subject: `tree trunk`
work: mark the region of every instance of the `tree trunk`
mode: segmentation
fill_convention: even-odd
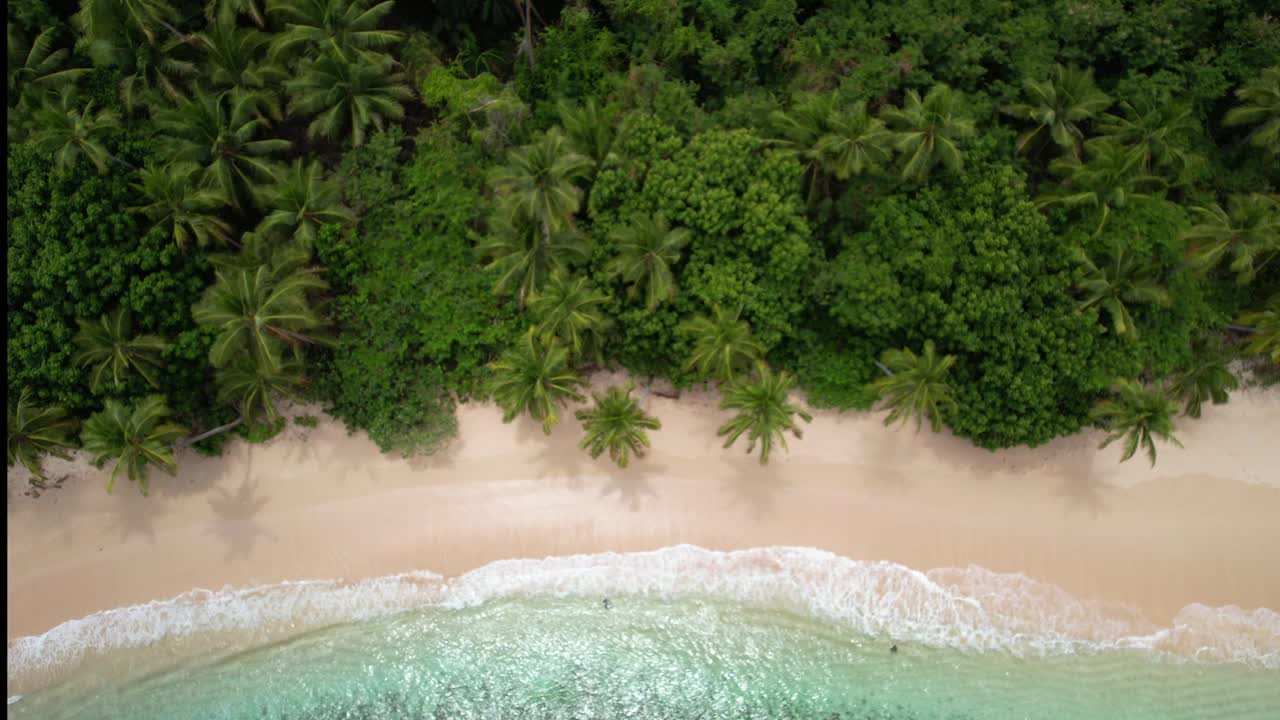
[[[873,360],[873,363],[882,371],[887,375],[892,376],[896,374],[884,365],[881,362]]]
[[[175,448],[183,448],[188,447],[200,441],[235,428],[244,422],[244,417],[242,416],[232,422],[219,426],[198,435],[185,439],[181,439],[175,443]]]
[[[1245,326],[1230,323],[1226,323],[1226,328],[1239,332],[1251,333],[1251,334],[1259,332],[1256,328]]]

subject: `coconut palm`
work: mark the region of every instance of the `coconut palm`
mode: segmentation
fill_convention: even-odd
[[[1216,405],[1226,403],[1230,392],[1238,387],[1238,380],[1229,368],[1230,357],[1219,348],[1207,347],[1202,344],[1195,351],[1192,365],[1175,374],[1169,389],[1172,396],[1184,401],[1184,414],[1197,419],[1201,416],[1201,406],[1207,400]]]
[[[651,445],[647,431],[661,429],[660,421],[644,412],[634,398],[630,394],[634,386],[630,383],[623,387],[611,386],[605,394],[593,393],[594,407],[581,409],[574,414],[582,423],[584,435],[579,447],[588,451],[594,460],[607,450],[611,459],[621,468],[627,467],[631,456],[642,458],[646,449]]]
[[[123,388],[126,377],[131,369],[137,372],[153,387],[159,387],[153,371],[164,366],[162,355],[169,345],[165,339],[156,335],[133,335],[131,314],[122,306],[110,313],[102,315],[97,322],[78,320],[79,331],[72,340],[80,348],[72,360],[78,365],[91,367],[90,388],[93,393],[99,392],[109,383],[115,389]]]
[[[509,206],[537,222],[548,233],[570,226],[573,214],[579,209],[582,193],[574,182],[586,176],[591,167],[591,159],[573,150],[569,141],[559,130],[552,128],[535,142],[510,151],[506,164],[493,168],[489,174],[489,185],[501,195]]]
[[[287,56],[301,53],[308,47],[319,52],[333,52],[345,60],[354,61],[358,55],[369,55],[371,50],[388,48],[401,40],[403,36],[399,32],[378,29],[378,25],[392,11],[394,3],[389,0],[372,5],[366,0],[267,0],[267,11],[283,24],[285,29],[273,41],[272,56]]]
[[[201,248],[213,243],[224,244],[231,242],[231,226],[217,214],[218,209],[229,205],[229,200],[220,188],[204,186],[202,182],[203,170],[193,162],[175,162],[163,167],[152,165],[143,169],[138,187],[149,203],[132,209],[147,216],[181,247],[194,239]]]
[[[234,18],[220,16],[207,26],[206,30],[196,36],[200,46],[204,51],[208,66],[207,79],[214,87],[221,89],[236,89],[244,93],[257,93],[283,80],[286,74],[278,65],[265,61],[266,49],[270,41],[269,35],[254,29],[238,27]],[[264,110],[274,119],[280,119],[279,102],[276,92],[262,92]]]
[[[1246,125],[1253,127],[1248,136],[1249,143],[1264,150],[1268,155],[1274,157],[1280,155],[1280,64],[1263,70],[1260,76],[1247,82],[1236,94],[1242,104],[1228,111],[1223,119],[1223,125],[1230,127]]]
[[[24,36],[11,22],[7,27],[7,59],[8,103],[10,108],[16,107],[24,95],[30,96],[57,89],[67,84],[75,82],[90,72],[88,68],[63,68],[70,52],[67,48],[55,49],[59,28],[54,27],[43,30],[28,45]]]
[[[179,102],[187,98],[187,91],[199,71],[197,63],[185,58],[181,51],[189,45],[188,41],[176,38],[156,45],[128,34],[119,37],[116,45],[95,45],[95,62],[99,65],[117,65],[123,69],[120,84],[120,97],[126,109],[132,113],[142,107],[152,105],[158,95],[170,102]]]
[[[758,444],[760,448],[760,463],[766,465],[775,443],[787,450],[786,433],[790,432],[797,438],[802,438],[802,430],[796,421],[797,417],[807,423],[813,418],[799,406],[789,402],[789,396],[795,385],[795,379],[785,370],[774,373],[762,360],[756,363],[756,379],[734,383],[729,386],[720,404],[721,409],[737,411],[737,415],[718,429],[717,435],[726,438],[724,448],[731,447],[745,432],[748,442],[746,450],[749,455]]]
[[[403,75],[394,71],[394,61],[387,55],[363,54],[348,60],[331,51],[314,60],[305,61],[300,65],[298,78],[284,83],[290,95],[289,113],[315,117],[306,129],[308,138],[338,139],[348,133],[354,147],[363,145],[370,128],[382,129],[388,120],[398,120],[404,116],[403,103],[413,97],[412,90],[405,84]]]
[[[541,421],[544,433],[549,434],[559,420],[558,407],[568,399],[580,401],[584,398],[575,389],[585,383],[571,368],[567,349],[557,341],[546,342],[531,328],[518,343],[489,365],[492,373],[488,387],[490,393],[504,411],[504,422],[510,422],[526,411],[533,419]]]
[[[574,150],[591,160],[592,166],[591,174],[593,178],[606,164],[616,158],[613,148],[615,140],[621,133],[616,112],[599,107],[593,97],[581,105],[574,105],[564,100],[559,101],[556,106],[561,125]]]
[[[1263,309],[1242,314],[1236,321],[1251,328],[1252,334],[1245,348],[1246,353],[1269,356],[1272,362],[1280,364],[1280,292],[1272,295]]]
[[[205,8],[205,16],[211,23],[220,21],[233,20],[240,15],[247,15],[257,27],[262,28],[265,24],[265,17],[260,0],[207,0]]]
[[[55,165],[59,172],[65,173],[73,169],[81,157],[88,159],[101,174],[106,172],[108,160],[114,158],[105,146],[106,135],[120,128],[119,115],[111,111],[94,112],[93,102],[89,101],[83,106],[78,105],[71,88],[65,85],[56,98],[47,98],[33,114],[29,141],[42,150],[54,155]]]
[[[1243,284],[1252,281],[1260,269],[1280,252],[1280,204],[1268,196],[1259,193],[1229,195],[1226,211],[1216,203],[1206,207],[1198,206],[1190,209],[1200,222],[1182,234],[1182,238],[1187,244],[1188,258],[1193,267],[1206,272],[1216,267],[1226,257],[1230,258],[1229,269],[1236,274],[1238,283]]]
[[[1195,116],[1189,100],[1175,100],[1166,94],[1156,98],[1139,98],[1132,101],[1122,99],[1117,106],[1119,113],[1106,113],[1099,119],[1098,128],[1105,140],[1122,148],[1139,158],[1139,170],[1145,174],[1160,174],[1169,175],[1182,180],[1204,160],[1189,149],[1202,130]]]
[[[804,93],[796,96],[789,111],[772,111],[769,116],[769,125],[777,145],[794,156],[804,167],[809,200],[815,201],[825,183],[825,167],[817,147],[819,139],[828,131],[830,118],[836,114],[836,96],[831,93]]]
[[[894,139],[881,120],[873,117],[867,112],[865,100],[846,108],[840,108],[832,94],[805,94],[798,98],[790,112],[776,111],[770,114],[770,121],[782,147],[792,153],[805,165],[810,203],[814,202],[820,194],[826,194],[829,176],[845,181],[854,176],[876,172],[891,159]]]
[[[603,311],[603,305],[609,300],[609,296],[597,290],[584,277],[570,278],[561,273],[552,275],[545,289],[533,295],[529,304],[532,317],[536,319],[538,330],[545,341],[558,340],[571,351],[571,357],[579,358],[591,355],[599,365],[601,361],[600,347],[603,335],[611,323]]]
[[[550,276],[558,272],[566,272],[570,263],[586,261],[589,255],[587,239],[571,227],[546,233],[544,229],[510,211],[500,211],[491,218],[489,232],[477,245],[477,251],[483,256],[491,259],[484,269],[496,272],[495,291],[501,293],[514,292],[522,309],[531,296],[542,289]]]
[[[1134,304],[1151,304],[1166,306],[1170,303],[1169,293],[1157,282],[1158,269],[1149,259],[1137,256],[1121,243],[1113,244],[1103,262],[1097,263],[1078,247],[1074,253],[1084,270],[1084,278],[1078,287],[1085,295],[1079,306],[1082,310],[1097,306],[1109,315],[1112,327],[1116,335],[1131,341],[1137,339],[1138,331],[1128,307]]]
[[[763,356],[765,347],[753,338],[748,323],[740,319],[741,307],[729,310],[713,305],[712,317],[700,316],[680,324],[680,330],[694,338],[694,349],[684,366],[686,370],[695,369],[704,377],[713,377],[725,383],[733,383],[737,372],[749,367]]]
[[[325,178],[323,169],[317,160],[306,164],[300,158],[295,160],[290,171],[284,175],[281,181],[267,190],[264,204],[272,210],[257,227],[260,234],[280,233],[288,235],[308,248],[314,243],[320,226],[331,224],[351,225],[356,222],[355,214],[341,203],[341,191],[333,178]]]
[[[961,141],[976,134],[973,121],[959,114],[955,93],[946,84],[937,84],[930,89],[922,100],[915,90],[908,90],[902,109],[888,108],[882,114],[892,131],[896,149],[906,157],[902,172],[904,178],[923,180],[936,165],[941,164],[951,171],[958,172],[963,168],[963,154],[959,147]]]
[[[156,44],[159,33],[166,31],[176,36],[182,35],[171,24],[178,21],[178,12],[168,0],[81,0],[79,10],[71,18],[73,26],[79,31],[82,43],[88,48],[97,43],[112,43],[125,34],[141,34],[149,44]]]
[[[1110,218],[1113,209],[1124,207],[1132,200],[1151,197],[1147,191],[1164,185],[1159,178],[1142,172],[1140,157],[1113,143],[1099,141],[1095,139],[1085,143],[1087,162],[1068,156],[1056,159],[1049,164],[1050,171],[1064,178],[1064,182],[1052,190],[1039,196],[1035,201],[1040,208],[1058,206],[1091,208],[1100,219],[1095,232],[1100,233]]]
[[[1084,138],[1083,123],[1094,118],[1111,104],[1111,98],[1097,88],[1094,81],[1092,68],[1084,69],[1056,64],[1047,80],[1039,81],[1028,79],[1023,82],[1025,101],[1004,107],[1003,112],[1023,120],[1035,123],[1034,127],[1020,134],[1016,143],[1017,152],[1026,153],[1047,138],[1071,156],[1079,158]]]
[[[268,422],[274,422],[279,416],[274,404],[275,397],[295,398],[304,379],[301,363],[293,360],[283,360],[277,368],[261,362],[251,355],[240,355],[229,365],[216,371],[217,397],[219,402],[233,406],[244,421],[250,422],[263,415]]]
[[[1104,448],[1120,438],[1126,441],[1121,463],[1131,458],[1139,448],[1145,448],[1153,467],[1156,459],[1156,448],[1154,442],[1157,438],[1182,448],[1181,443],[1174,437],[1176,408],[1174,401],[1162,390],[1144,388],[1135,380],[1119,380],[1116,387],[1117,396],[1097,402],[1090,413],[1090,417],[1109,433],[1098,448]]]
[[[42,488],[46,479],[41,462],[41,456],[46,454],[65,459],[70,458],[65,450],[74,446],[68,435],[77,425],[76,419],[67,417],[65,408],[58,406],[39,407],[33,404],[30,389],[24,387],[15,406],[10,404],[7,409],[7,466],[11,467],[16,463],[20,464],[30,472],[32,484]]]
[[[117,400],[107,400],[103,410],[92,415],[84,425],[81,436],[83,448],[94,455],[94,461],[100,468],[106,461],[115,461],[107,486],[108,494],[112,493],[114,484],[121,469],[125,468],[126,478],[137,483],[143,496],[148,495],[148,466],[155,465],[172,476],[177,468],[173,444],[186,433],[185,428],[169,422],[170,411],[161,395],[150,395],[129,408]]]
[[[628,285],[628,292],[633,298],[643,290],[648,310],[654,310],[661,302],[675,300],[678,290],[673,268],[680,260],[681,252],[691,239],[690,232],[684,228],[672,228],[662,212],[650,216],[636,216],[629,225],[615,227],[610,233],[610,239],[618,253],[609,262],[606,270],[610,277],[619,278]]]
[[[158,135],[158,146],[169,160],[195,162],[203,169],[205,182],[223,192],[238,210],[260,202],[263,184],[277,181],[279,174],[271,158],[290,149],[291,143],[280,138],[259,138],[267,128],[267,122],[259,113],[256,97],[235,91],[211,92],[197,90],[192,97],[173,108],[157,112],[154,121]]]
[[[886,350],[881,357],[880,365],[886,375],[868,384],[868,389],[882,400],[882,409],[888,407],[891,411],[884,421],[886,426],[899,421],[905,423],[908,418],[915,418],[917,433],[923,420],[927,419],[933,432],[941,431],[943,414],[956,406],[947,376],[957,360],[953,355],[940,356],[933,341],[926,340],[921,354],[917,355],[909,348]]]

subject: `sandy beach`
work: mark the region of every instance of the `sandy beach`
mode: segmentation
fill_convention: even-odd
[[[47,461],[51,480],[69,474],[62,486],[34,498],[24,495],[25,477],[9,472],[8,638],[44,633],[59,623],[105,609],[175,596],[193,588],[245,587],[294,579],[371,577],[422,569],[453,576],[502,558],[654,549],[683,542],[723,550],[781,545],[812,546],[855,559],[887,559],[918,569],[977,565],[1054,584],[1081,598],[1130,605],[1161,623],[1190,603],[1280,609],[1280,392],[1237,392],[1228,406],[1206,408],[1202,420],[1179,419],[1183,450],[1163,445],[1154,470],[1141,457],[1119,465],[1119,447],[1097,451],[1097,432],[1057,440],[1046,447],[991,453],[949,435],[882,426],[882,414],[818,412],[801,439],[763,468],[739,446],[724,450],[714,432],[726,417],[709,394],[690,393],[677,401],[651,395],[645,403],[662,422],[649,455],[623,471],[576,448],[581,429],[570,413],[549,438],[528,418],[504,425],[497,407],[472,403],[459,408],[460,436],[442,453],[410,460],[381,454],[369,439],[325,417],[314,430],[294,425],[264,446],[233,442],[220,460],[182,452],[177,478],[154,472],[149,499],[125,481],[108,497],[104,475],[81,462]]]

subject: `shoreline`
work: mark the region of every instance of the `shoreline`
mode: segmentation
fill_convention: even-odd
[[[841,414],[819,410],[801,438],[763,467],[739,446],[723,450],[714,430],[726,417],[709,395],[687,394],[677,401],[650,395],[647,408],[663,422],[649,454],[623,471],[577,448],[581,428],[568,409],[550,438],[526,417],[506,426],[493,405],[472,403],[459,406],[459,435],[439,454],[407,460],[381,454],[362,432],[349,437],[340,423],[325,416],[314,430],[293,425],[264,446],[233,442],[220,459],[182,452],[176,479],[156,471],[148,499],[126,482],[106,496],[104,473],[74,462],[85,474],[31,499],[9,478],[9,640],[43,633],[60,623],[113,608],[172,598],[195,588],[247,587],[310,579],[360,580],[422,570],[453,577],[501,559],[651,550],[686,543],[718,551],[780,546],[813,547],[855,560],[886,560],[921,571],[975,565],[997,573],[1019,573],[1088,601],[1131,607],[1162,627],[1188,604],[1280,609],[1280,522],[1280,450],[1272,444],[1280,426],[1280,393],[1249,390],[1179,426],[1185,450],[1162,446],[1154,470],[1137,458],[1121,466],[1118,444],[1098,452],[1096,431],[1060,439],[1040,448],[989,453],[949,434],[882,426],[882,413]]]

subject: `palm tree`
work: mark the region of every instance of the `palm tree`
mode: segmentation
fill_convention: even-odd
[[[975,134],[974,121],[960,115],[956,107],[956,95],[946,84],[937,84],[931,88],[922,100],[916,90],[908,90],[903,109],[887,108],[883,115],[894,135],[895,148],[907,157],[901,173],[904,178],[923,180],[934,166],[940,163],[950,171],[957,172],[963,168],[963,155],[958,142]]]
[[[244,421],[251,422],[260,415],[265,415],[268,422],[274,422],[279,416],[272,399],[279,396],[293,399],[304,380],[302,366],[298,361],[285,360],[275,368],[250,356],[241,355],[230,365],[217,371],[215,375],[218,401],[235,407]]]
[[[796,420],[796,416],[808,424],[813,418],[799,406],[789,403],[789,394],[795,386],[795,379],[785,370],[774,373],[764,362],[758,361],[756,365],[757,378],[753,381],[744,381],[731,384],[720,404],[721,409],[737,410],[737,415],[718,429],[717,435],[726,437],[724,448],[731,447],[744,432],[747,436],[748,444],[746,450],[749,455],[760,444],[760,464],[766,464],[775,442],[786,450],[786,433],[790,432],[798,439],[802,437],[802,431]]]
[[[33,113],[29,141],[44,151],[54,155],[55,165],[59,172],[66,173],[73,168],[81,157],[88,159],[97,169],[100,174],[106,172],[108,159],[114,158],[104,144],[106,134],[120,128],[119,116],[113,111],[93,112],[93,101],[89,101],[82,107],[78,107],[71,88],[65,85],[56,100],[46,99],[42,106]]]
[[[1249,132],[1249,143],[1264,150],[1268,155],[1274,157],[1280,155],[1280,64],[1263,70],[1259,77],[1248,82],[1235,93],[1243,104],[1228,111],[1223,119],[1223,125],[1230,127],[1245,125],[1256,126]]]
[[[1129,201],[1151,197],[1145,190],[1159,187],[1164,184],[1159,178],[1143,173],[1140,168],[1141,158],[1113,143],[1101,142],[1096,139],[1084,143],[1089,160],[1085,163],[1071,156],[1056,159],[1049,164],[1050,171],[1065,178],[1064,184],[1036,198],[1036,204],[1042,208],[1058,205],[1069,207],[1089,207],[1098,213],[1100,220],[1094,234],[1102,232],[1114,208],[1124,207]]]
[[[1202,344],[1195,351],[1192,365],[1174,376],[1170,389],[1171,394],[1185,402],[1184,414],[1199,419],[1203,402],[1209,400],[1216,405],[1228,402],[1229,391],[1238,388],[1238,380],[1229,368],[1229,357],[1218,348],[1209,348]]]
[[[556,106],[561,125],[573,148],[576,152],[590,159],[592,166],[592,179],[607,163],[617,158],[612,148],[615,141],[621,131],[618,127],[617,113],[598,106],[594,98],[590,98],[581,106],[573,105],[564,100],[559,101]]]
[[[175,36],[181,36],[171,23],[178,22],[177,10],[166,0],[81,0],[79,11],[72,16],[72,24],[79,31],[83,45],[91,47],[94,43],[111,43],[126,33],[139,33],[151,44],[156,44],[158,31],[165,29]]]
[[[281,139],[255,139],[267,126],[267,121],[257,113],[258,102],[251,96],[235,91],[213,93],[197,90],[191,99],[180,103],[177,107],[155,113],[155,124],[159,137],[158,146],[170,160],[194,162],[203,168],[205,182],[217,188],[228,197],[237,209],[258,203],[261,195],[260,184],[277,181],[278,172],[270,158],[291,148],[291,142]]]
[[[609,296],[593,288],[585,278],[581,277],[571,279],[560,273],[552,275],[546,289],[532,296],[529,307],[544,341],[558,340],[570,350],[571,356],[577,358],[591,355],[599,365],[601,361],[600,347],[603,334],[611,323],[601,308],[609,300]]]
[[[153,219],[156,226],[162,226],[181,248],[192,238],[201,248],[213,243],[224,244],[231,242],[231,226],[217,215],[217,210],[228,205],[230,201],[220,188],[204,186],[201,181],[203,171],[197,164],[189,162],[176,162],[162,167],[152,165],[143,169],[138,187],[150,203],[132,209]]]
[[[334,52],[345,60],[352,61],[359,55],[369,55],[371,50],[387,48],[401,40],[403,36],[398,32],[378,29],[378,25],[392,11],[394,3],[390,0],[371,6],[368,0],[268,0],[267,10],[283,22],[285,30],[277,35],[272,47],[273,57],[293,54],[308,46],[319,52]]]
[[[125,377],[131,369],[135,370],[153,387],[159,387],[152,371],[164,366],[162,355],[169,345],[165,339],[156,335],[132,335],[131,314],[123,306],[102,316],[97,323],[79,319],[80,328],[73,341],[80,349],[72,359],[76,364],[92,366],[90,378],[90,390],[97,394],[109,379],[113,388],[123,388]]]
[[[804,165],[809,202],[814,202],[819,194],[820,186],[824,184],[824,163],[816,145],[829,128],[829,121],[836,113],[836,96],[831,93],[804,93],[796,96],[789,111],[775,111],[769,114],[769,123],[777,145],[796,157]]]
[[[120,81],[120,97],[126,109],[131,113],[142,107],[152,105],[157,94],[171,102],[180,102],[187,97],[186,91],[199,71],[197,64],[182,57],[178,52],[189,43],[181,39],[170,40],[164,43],[156,44],[124,34],[115,45],[96,45],[95,63],[99,65],[118,65],[127,72]]]
[[[265,17],[259,0],[207,0],[205,11],[206,19],[212,23],[235,19],[239,15],[248,15],[257,27],[262,28],[265,24]]]
[[[537,142],[513,150],[509,153],[507,164],[493,168],[489,174],[489,183],[494,190],[501,194],[511,207],[539,223],[547,234],[570,225],[572,216],[579,209],[582,192],[574,183],[585,176],[591,167],[591,159],[572,150],[566,137],[555,128],[546,132]]]
[[[46,479],[41,462],[41,455],[46,454],[69,460],[66,450],[74,445],[67,435],[78,425],[75,419],[67,417],[65,408],[58,406],[41,407],[33,405],[30,389],[23,387],[16,406],[8,406],[7,425],[7,466],[11,467],[18,462],[31,473],[31,483],[37,487],[43,487]]]
[[[186,429],[167,421],[171,412],[160,395],[151,395],[140,401],[136,406],[127,407],[118,400],[108,399],[103,410],[92,415],[85,424],[81,436],[83,447],[95,456],[94,461],[99,467],[110,459],[116,461],[107,484],[108,494],[112,493],[116,478],[123,466],[130,481],[137,482],[142,495],[148,495],[148,466],[154,464],[172,476],[177,468],[172,445],[186,433]]]
[[[867,388],[883,401],[883,406],[892,409],[884,421],[885,426],[914,417],[918,433],[922,420],[927,419],[933,432],[941,432],[943,412],[956,407],[947,375],[957,360],[953,355],[938,356],[933,340],[925,340],[922,354],[918,356],[909,348],[887,350],[882,354],[880,366],[886,375],[870,383]]]
[[[833,114],[827,121],[828,131],[818,139],[815,148],[824,171],[843,181],[852,177],[877,172],[892,158],[893,135],[885,129],[883,122],[868,113],[865,101],[859,101],[847,109]]]
[[[1181,180],[1203,160],[1188,148],[1202,129],[1188,100],[1174,100],[1166,94],[1156,99],[1139,98],[1132,101],[1122,100],[1117,104],[1121,114],[1108,113],[1102,116],[1098,128],[1105,139],[1139,158],[1139,169],[1144,175],[1164,171]]]
[[[1187,250],[1189,263],[1205,273],[1217,266],[1224,257],[1230,257],[1229,269],[1236,274],[1238,283],[1244,284],[1252,281],[1260,269],[1280,252],[1280,205],[1268,196],[1258,193],[1252,193],[1245,195],[1229,195],[1226,211],[1216,203],[1207,207],[1199,206],[1190,209],[1200,222],[1185,232],[1182,238],[1188,245]]]
[[[308,138],[336,139],[349,132],[353,145],[358,147],[364,143],[370,127],[382,129],[387,120],[398,120],[404,116],[403,102],[413,98],[412,90],[403,82],[403,75],[393,71],[394,61],[387,55],[362,54],[349,61],[335,53],[328,53],[315,60],[301,63],[298,78],[284,83],[291,97],[289,112],[315,117],[306,129]]]
[[[633,298],[643,289],[648,310],[654,310],[661,302],[674,300],[679,289],[672,268],[679,262],[682,249],[690,242],[691,234],[686,228],[672,228],[662,212],[652,216],[636,216],[629,225],[614,228],[609,236],[618,254],[608,262],[607,271],[610,277],[617,277],[629,285],[628,292]]]
[[[735,373],[757,362],[765,352],[765,347],[752,337],[748,322],[740,320],[741,306],[729,311],[713,305],[713,317],[700,316],[680,324],[681,331],[694,337],[695,345],[691,355],[685,364],[685,369],[696,369],[704,377],[714,377],[720,381],[732,384],[735,379]]]
[[[70,52],[67,48],[54,50],[59,28],[55,27],[42,30],[28,46],[24,37],[11,22],[8,26],[7,72],[9,108],[15,108],[24,96],[60,88],[66,84],[73,83],[90,72],[88,68],[63,68]]]
[[[1236,321],[1251,328],[1252,335],[1245,349],[1246,353],[1269,356],[1272,362],[1280,364],[1280,292],[1272,295],[1263,309],[1245,313]]]
[[[1017,153],[1025,153],[1046,137],[1073,157],[1079,157],[1085,136],[1080,124],[1094,118],[1111,104],[1111,98],[1097,88],[1094,81],[1092,68],[1084,69],[1056,64],[1049,79],[1042,81],[1026,79],[1023,84],[1026,101],[1003,108],[1003,112],[1023,120],[1035,123],[1035,127],[1020,134],[1016,144]]]
[[[477,244],[477,251],[483,256],[493,259],[484,267],[499,274],[494,289],[500,293],[513,291],[517,297],[520,307],[524,307],[529,297],[540,291],[552,274],[567,272],[569,263],[586,261],[589,255],[587,239],[571,227],[547,233],[541,228],[511,212],[500,212],[491,217],[489,233]]]
[[[650,443],[647,431],[661,429],[660,421],[644,412],[630,394],[634,386],[630,382],[624,387],[612,386],[605,394],[593,393],[594,407],[581,409],[574,414],[582,423],[584,435],[579,447],[588,451],[594,460],[607,449],[611,458],[621,468],[627,467],[631,455],[641,459]]]
[[[325,289],[327,285],[312,269],[280,268],[264,263],[253,268],[225,266],[216,271],[216,280],[193,307],[193,317],[198,324],[218,332],[210,351],[210,360],[217,369],[227,367],[238,357],[246,353],[252,355],[258,363],[273,371],[280,371],[284,366],[279,354],[285,345],[296,351],[304,344],[311,344],[320,340],[312,331],[323,327],[325,322],[308,301],[307,291]]]
[[[1137,256],[1121,243],[1116,242],[1112,247],[1106,260],[1099,266],[1079,247],[1074,252],[1086,273],[1078,288],[1086,294],[1080,305],[1081,310],[1097,306],[1110,316],[1113,329],[1117,336],[1134,341],[1139,334],[1129,310],[1130,305],[1140,303],[1167,306],[1170,302],[1169,292],[1160,286],[1157,279],[1158,269],[1151,261]]]
[[[212,85],[221,89],[237,89],[244,93],[254,93],[265,89],[284,79],[286,73],[277,65],[264,61],[265,50],[271,39],[268,35],[255,29],[238,27],[234,18],[221,15],[211,22],[206,31],[196,35],[201,47],[205,50],[209,70],[207,78]],[[280,119],[279,102],[276,92],[262,92],[264,110],[274,119]]]
[[[558,406],[568,399],[580,401],[584,398],[575,389],[585,383],[570,367],[567,348],[555,341],[543,342],[532,327],[519,343],[489,365],[492,372],[488,390],[495,400],[504,410],[503,422],[510,422],[519,415],[526,412],[533,418],[541,421],[544,433],[549,434],[559,420]]]
[[[353,225],[356,221],[355,214],[341,203],[341,193],[334,179],[325,179],[323,169],[318,161],[313,160],[305,166],[301,158],[295,160],[291,169],[278,184],[267,191],[265,205],[273,210],[258,225],[258,232],[265,235],[275,232],[284,232],[308,248],[314,243],[320,226],[331,224]]]
[[[1117,389],[1118,397],[1099,401],[1091,411],[1090,417],[1109,433],[1098,448],[1103,449],[1118,439],[1125,438],[1125,449],[1120,462],[1130,459],[1139,447],[1146,448],[1152,467],[1156,459],[1156,449],[1153,438],[1158,438],[1182,448],[1181,444],[1174,436],[1176,407],[1174,401],[1162,390],[1147,390],[1134,380],[1118,380]]]

